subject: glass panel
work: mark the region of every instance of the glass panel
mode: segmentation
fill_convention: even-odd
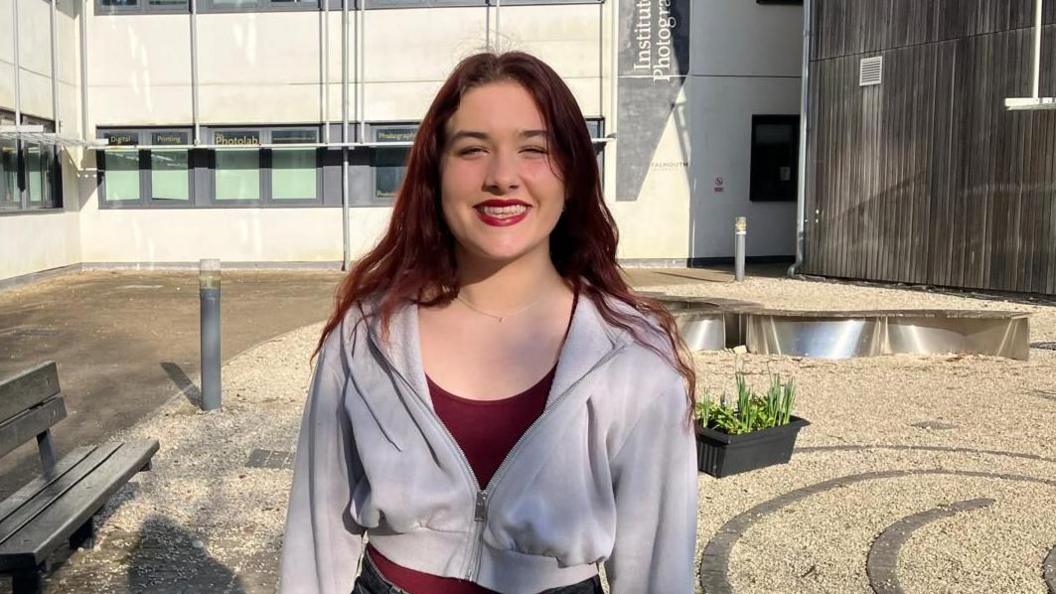
[[[378,147],[373,152],[373,166],[375,170],[375,199],[384,202],[390,202],[395,196],[406,172],[405,162],[409,154],[409,148],[399,147]],[[402,126],[378,127],[373,130],[375,142],[396,143],[413,142],[417,131],[417,126],[404,125]]]
[[[317,162],[315,149],[273,149],[272,162],[272,198],[277,200],[290,199],[315,199],[317,195]]]
[[[798,116],[763,115],[757,115],[753,117],[753,129],[750,168],[750,186],[749,197],[751,201],[794,201],[796,197],[798,138]]]
[[[189,201],[188,150],[156,150],[151,151],[151,188],[152,198],[156,200],[164,200]]]
[[[188,0],[149,0],[148,4],[151,6],[170,7],[184,7],[188,6]]]
[[[0,210],[13,209],[18,209],[20,205],[17,188],[17,155],[14,141],[2,140],[0,144]]]
[[[138,6],[138,0],[100,0],[100,5],[106,7],[134,7]]]
[[[57,151],[53,146],[45,146],[43,149],[43,166],[42,179],[45,192],[45,202],[44,206],[48,208],[54,208],[61,207],[61,197],[55,186],[56,179],[61,183],[62,176]]]
[[[44,199],[46,168],[41,150],[41,146],[36,144],[26,144],[26,166],[27,174],[28,204],[39,206],[43,204]]]
[[[405,161],[409,153],[409,149],[399,148],[379,148],[374,151],[374,163],[376,184],[375,189],[375,198],[385,201],[394,199],[399,186],[402,182],[406,172]]]
[[[140,196],[139,156],[137,150],[124,150],[112,149],[105,151],[105,198],[106,202],[131,201],[138,201]]]
[[[260,200],[260,154],[258,150],[238,150],[222,149],[216,151],[215,182],[215,199],[220,200]]]
[[[256,0],[212,0],[212,5],[219,7],[232,7],[236,8],[249,7],[254,7],[258,4]]]
[[[288,130],[273,130],[271,133],[272,144],[308,144],[318,142],[318,131],[310,129],[292,129]]]

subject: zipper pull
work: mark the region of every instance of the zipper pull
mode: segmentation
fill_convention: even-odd
[[[487,491],[481,491],[477,493],[474,520],[480,522],[484,521],[486,518]]]

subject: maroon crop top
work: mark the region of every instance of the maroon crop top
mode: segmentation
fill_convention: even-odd
[[[556,370],[556,365],[535,385],[516,395],[498,400],[475,400],[463,398],[446,391],[427,377],[427,383],[435,411],[463,451],[480,485],[486,485],[514,445],[544,410]],[[400,566],[388,559],[368,544],[367,553],[385,579],[411,594],[497,594],[493,591],[466,580],[431,575]],[[573,314],[579,297],[574,298],[572,309]],[[565,333],[566,339],[571,323],[571,315]]]

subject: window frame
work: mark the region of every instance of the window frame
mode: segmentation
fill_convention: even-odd
[[[184,201],[165,199],[155,199],[153,192],[151,149],[137,149],[139,199],[135,200],[112,201],[106,198],[106,152],[113,149],[102,149],[97,152],[97,184],[99,195],[98,205],[100,209],[129,209],[162,208],[187,209],[197,207],[196,200],[194,169],[195,169],[195,149],[188,148],[188,165],[187,169],[188,181],[188,199]],[[96,137],[100,140],[108,140],[107,134],[127,134],[134,137],[134,143],[124,146],[151,145],[153,134],[168,133],[184,134],[189,143],[191,132],[190,128],[176,127],[148,128],[110,128],[98,127]]]
[[[797,198],[795,186],[798,182],[798,164],[800,157],[799,152],[800,114],[753,114],[751,118],[751,130],[749,154],[749,202],[770,203],[782,203],[795,202]],[[795,154],[795,158],[791,170],[791,182],[793,187],[791,193],[786,196],[761,195],[764,190],[757,186],[758,181],[764,178],[760,175],[756,175],[754,167],[757,159],[756,153],[757,141],[758,125],[788,125],[793,133],[790,145]]]
[[[4,142],[9,142],[12,149],[12,167],[9,171],[13,174],[14,183],[9,194],[8,190],[9,186],[0,179],[0,213],[24,212],[24,208],[22,202],[22,193],[20,185],[21,174],[20,173],[20,142],[13,140]],[[11,200],[4,200],[3,197],[9,195]]]
[[[94,0],[94,15],[100,16],[140,15],[145,14],[190,14],[190,0],[184,0],[182,5],[161,6],[157,5],[151,5],[148,0],[137,0],[136,6],[116,6],[103,4],[102,0]]]
[[[186,201],[158,198],[154,195],[152,150],[143,151],[140,156],[141,170],[141,188],[146,183],[147,191],[142,193],[142,198],[147,205],[154,207],[183,208],[193,208],[195,204],[195,178],[194,171],[195,160],[194,155],[195,149],[188,148],[184,149],[155,149],[160,151],[175,150],[184,150],[187,154],[187,166],[188,196]],[[154,146],[164,146],[155,144],[153,134],[181,134],[185,140],[184,144],[191,144],[193,130],[182,128],[161,128],[147,130],[142,133],[141,140],[147,140],[143,144]]]
[[[405,153],[404,163],[409,155],[410,147],[388,147],[370,146],[368,160],[370,171],[370,199],[362,206],[377,206],[386,207],[394,205],[396,197],[395,193],[391,198],[379,198],[378,193],[378,173],[379,167],[398,167],[391,165],[378,165],[377,161],[380,151],[389,150],[399,150]],[[405,131],[412,131],[416,134],[421,125],[419,121],[401,121],[368,123],[367,137],[373,142],[379,142],[377,138],[379,130]],[[406,165],[398,166],[404,168],[404,175],[406,172]]]
[[[53,144],[14,140],[14,168],[15,180],[14,191],[11,195],[14,199],[6,202],[7,206],[0,207],[0,216],[17,214],[59,212],[64,211],[62,186],[62,173],[59,149]],[[39,203],[30,202],[30,177],[28,151],[30,145],[40,147],[41,171],[41,187],[42,195]],[[42,126],[45,132],[54,132],[55,126],[53,121],[22,113],[20,126]],[[14,125],[15,117],[13,112],[0,109],[0,117],[5,125]]]
[[[272,186],[273,150],[260,145],[272,144],[272,131],[310,130],[315,134],[316,142],[320,142],[321,125],[291,125],[287,126],[247,127],[243,126],[222,126],[212,127],[206,130],[209,144],[215,144],[215,132],[257,132],[259,145],[233,145],[231,146],[257,147],[260,171],[259,186],[259,199],[253,200],[216,199],[216,156],[218,149],[212,148],[208,150],[207,167],[209,171],[207,201],[210,206],[229,208],[255,207],[260,208],[305,207],[323,206],[324,183],[324,164],[323,147],[314,148],[316,179],[316,197],[311,199],[273,199]]]
[[[214,0],[198,0],[197,9],[199,14],[214,14],[256,12],[296,12],[319,11],[323,8],[320,3],[327,0],[313,0],[309,2],[283,2],[276,0],[253,0],[242,5],[235,6],[223,4],[219,4]]]

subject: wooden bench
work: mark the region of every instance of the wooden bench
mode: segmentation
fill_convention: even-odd
[[[55,363],[48,362],[20,375],[0,381],[0,458],[36,436],[43,472],[0,504],[0,575],[12,575],[13,594],[38,594],[42,588],[42,574],[47,571],[48,557],[67,542],[71,549],[94,545],[93,519],[109,498],[137,472],[150,469],[150,462],[159,445],[157,440],[105,444],[93,447],[79,447],[56,462],[49,428],[66,416]]]

